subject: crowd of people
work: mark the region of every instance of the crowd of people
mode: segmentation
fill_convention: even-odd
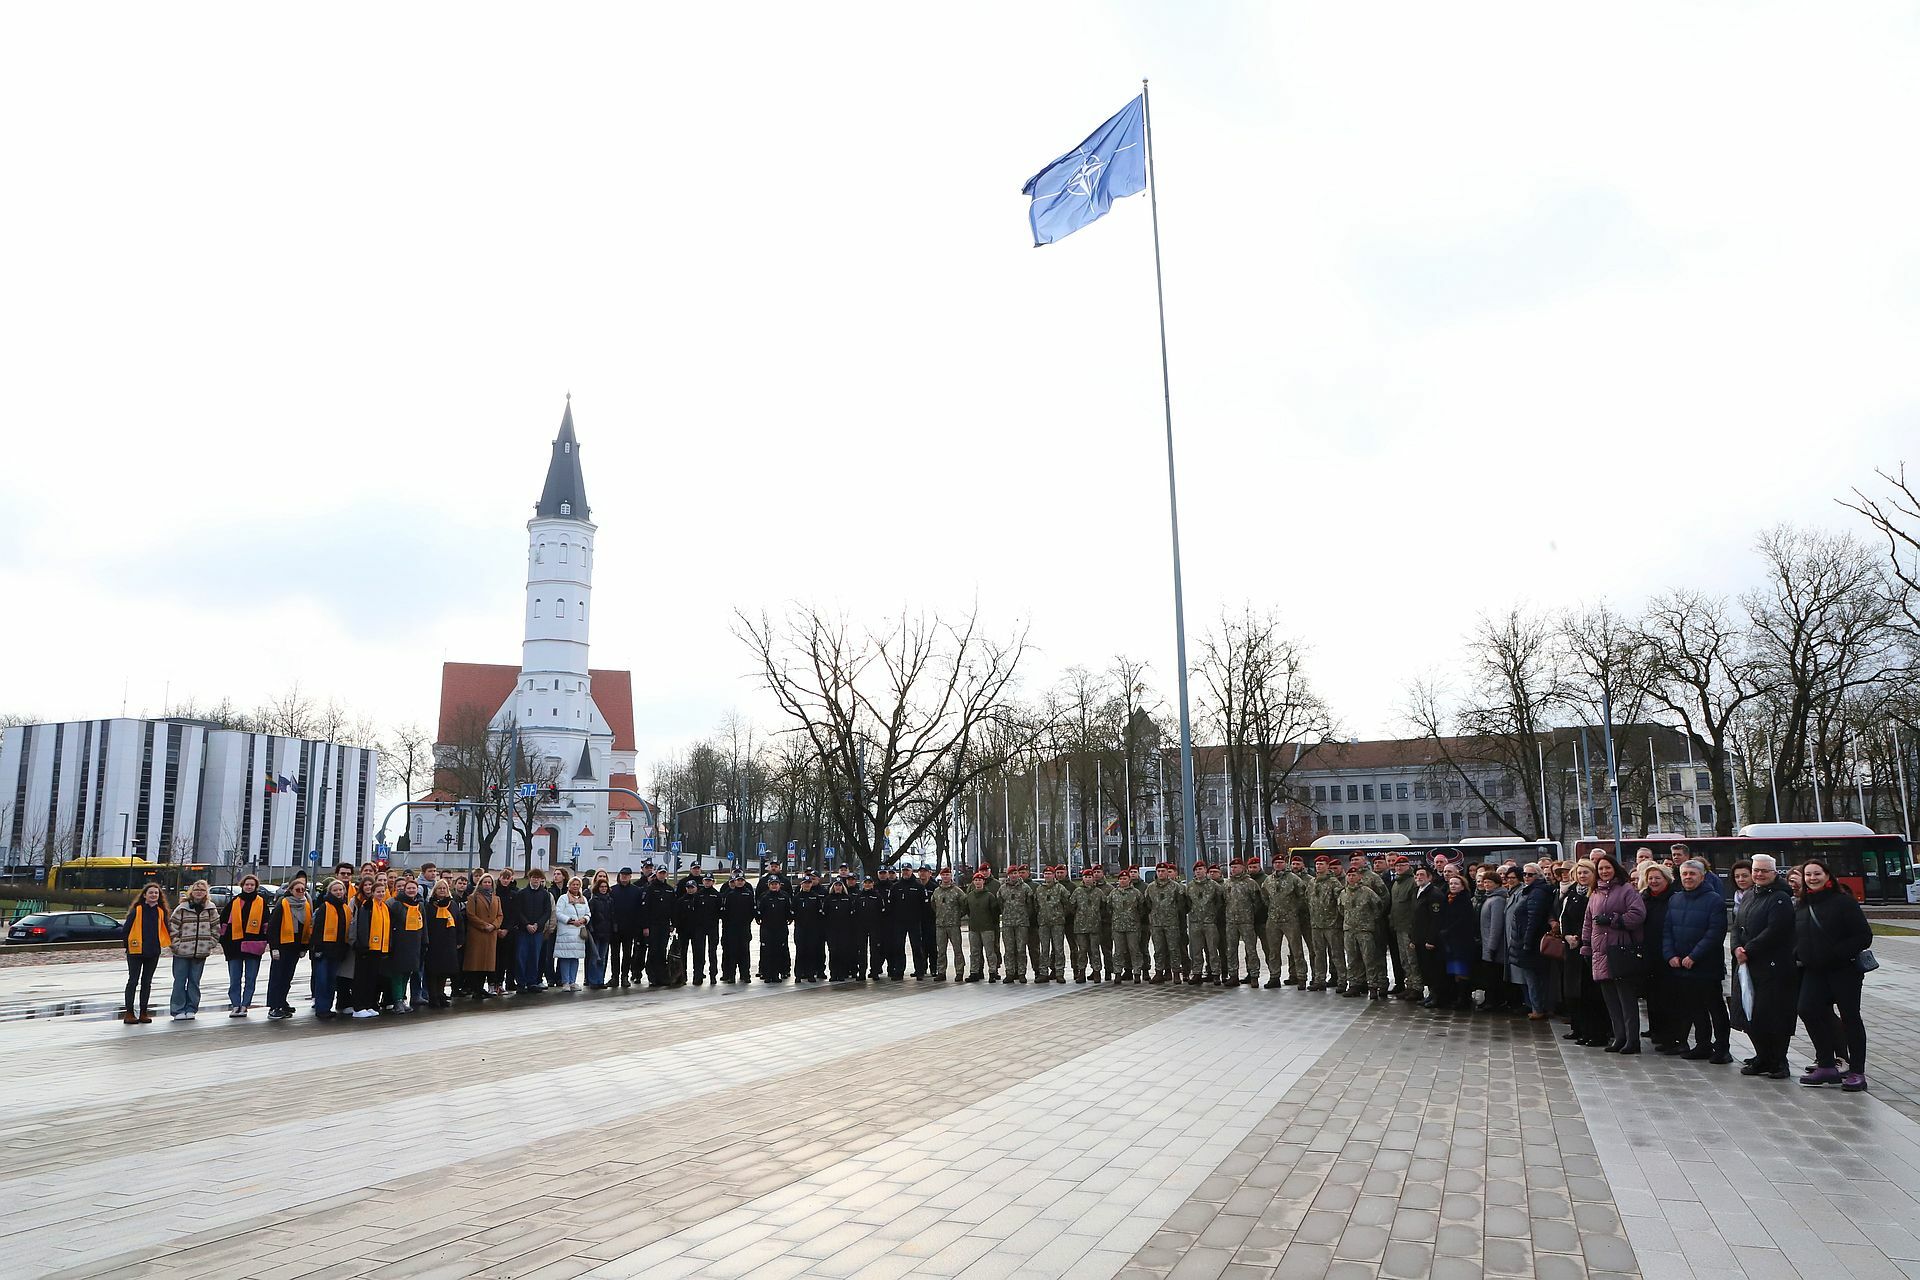
[[[1281,858],[1196,865],[1189,877],[1164,863],[1144,883],[1137,869],[1030,867],[852,872],[708,876],[651,866],[583,876],[543,871],[415,872],[341,863],[317,890],[301,872],[272,895],[247,875],[224,904],[200,881],[170,907],[163,887],[149,883],[123,922],[128,977],[122,1021],[151,1023],[151,984],[161,956],[172,959],[171,1018],[195,1018],[205,962],[217,950],[226,958],[230,1018],[251,1016],[261,962],[267,962],[266,1017],[294,1017],[293,985],[304,960],[316,1018],[370,1018],[545,991],[764,982],[931,981],[1253,985],[1418,1002],[1428,1008],[1566,1019],[1565,1040],[1619,1054],[1659,1053],[1729,1065],[1731,1027],[1745,1029],[1755,1048],[1742,1073],[1788,1079],[1787,1046],[1799,1018],[1817,1052],[1801,1083],[1866,1089],[1862,976],[1875,965],[1866,915],[1817,858],[1782,873],[1765,854],[1734,865],[1732,895],[1713,870],[1678,843],[1664,859],[1642,848],[1630,870],[1605,853],[1576,861],[1494,865],[1378,854]]]

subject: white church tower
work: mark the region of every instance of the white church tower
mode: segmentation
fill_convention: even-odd
[[[506,731],[517,721],[524,756],[533,765],[536,783],[555,782],[563,793],[557,806],[543,805],[536,818],[547,839],[535,841],[536,860],[580,862],[590,850],[610,847],[609,803],[606,794],[565,794],[572,788],[604,788],[619,762],[613,758],[613,733],[593,700],[589,664],[589,635],[595,526],[591,521],[569,396],[540,499],[527,526],[529,536],[522,663],[515,692],[501,708],[493,727]]]

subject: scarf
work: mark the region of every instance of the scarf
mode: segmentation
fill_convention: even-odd
[[[243,929],[241,915],[244,897],[237,895],[231,904],[228,921],[228,935],[236,942],[259,937],[262,933],[265,908],[265,895],[255,894],[247,911]]]
[[[310,941],[323,944],[331,944],[341,941],[353,908],[350,902],[342,902],[326,898],[316,903],[309,931]]]
[[[371,952],[385,954],[390,948],[391,914],[383,903],[371,903],[366,906],[370,916],[367,945],[367,949]]]
[[[435,909],[435,918],[443,923],[443,927],[454,928],[456,923],[450,904],[442,904]]]
[[[278,942],[283,946],[307,942],[311,936],[311,903],[307,900],[295,901],[288,897],[279,904],[279,914]]]
[[[406,931],[413,932],[421,931],[424,927],[424,917],[419,903],[402,900],[405,910],[403,927]]]
[[[144,955],[146,941],[144,931],[145,918],[150,911],[156,919],[158,941],[160,949],[171,949],[172,942],[165,905],[149,907],[143,903],[136,903],[130,915],[125,949],[129,955]]]

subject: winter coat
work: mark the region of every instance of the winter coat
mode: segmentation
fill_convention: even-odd
[[[1674,888],[1670,885],[1664,892],[1655,893],[1642,889],[1642,896],[1646,904],[1646,916],[1642,926],[1646,947],[1647,970],[1642,979],[1649,984],[1665,983],[1673,972],[1665,962],[1664,947],[1666,920],[1675,895]]]
[[[966,891],[966,917],[969,930],[981,934],[996,931],[1000,917],[1000,897],[997,890],[989,886],[972,888]]]
[[[1413,885],[1414,891],[1402,922],[1396,922],[1396,932],[1411,938],[1416,947],[1424,950],[1430,944],[1436,947],[1440,944],[1442,908],[1445,900],[1444,890],[1431,882],[1423,889],[1414,883],[1409,875],[1407,883]],[[1397,892],[1403,882],[1396,880],[1392,888]]]
[[[611,888],[612,908],[615,928],[619,937],[634,939],[639,938],[642,925],[642,908],[645,892],[644,884],[631,881],[623,884],[617,883]]]
[[[477,891],[470,895],[465,904],[465,943],[462,957],[463,969],[468,972],[491,973],[497,968],[496,951],[498,936],[496,932],[504,917],[504,904],[498,893],[484,894]]]
[[[1668,969],[1668,976],[1675,980],[1710,980],[1716,983],[1724,976],[1726,913],[1724,898],[1718,889],[1704,882],[1698,889],[1669,891],[1662,934],[1662,961],[1692,958],[1693,968]]]
[[[417,973],[423,959],[428,905],[422,900],[397,897],[384,906],[390,913],[392,922],[389,949],[383,970],[392,977]]]
[[[543,932],[552,919],[553,909],[553,898],[544,888],[527,887],[522,889],[514,900],[515,917],[519,932],[525,933],[528,926],[534,926],[534,933]]]
[[[587,901],[563,897],[554,904],[556,927],[554,942],[554,955],[556,959],[583,959],[588,951],[587,928],[591,921],[591,909]]]
[[[184,897],[171,911],[169,921],[172,940],[171,955],[184,959],[204,959],[220,948],[220,930],[224,922],[224,914],[210,898],[197,909]]]
[[[1755,885],[1734,916],[1734,947],[1745,949],[1752,979],[1757,984],[1786,984],[1793,980],[1796,971],[1795,952],[1797,925],[1795,904],[1783,877],[1778,877],[1768,886]]]
[[[1590,954],[1594,979],[1601,981],[1613,980],[1608,954],[1609,948],[1618,945],[1638,946],[1643,940],[1646,905],[1638,890],[1623,878],[1606,888],[1596,888],[1590,896],[1581,932],[1582,950]],[[1597,917],[1608,916],[1611,922],[1603,924]]]
[[[1430,888],[1428,893],[1438,893],[1439,899],[1435,913],[1437,945],[1442,957],[1451,963],[1469,963],[1478,953],[1477,926],[1478,920],[1469,891],[1449,895]],[[1427,894],[1420,895],[1423,902]]]
[[[1137,933],[1146,928],[1148,902],[1145,891],[1136,882],[1115,887],[1109,900],[1110,926],[1114,933]]]
[[[932,898],[936,927],[955,929],[960,927],[966,907],[966,893],[956,885],[944,884],[934,890]]]
[[[317,957],[327,957],[338,962],[350,957],[352,949],[351,917],[353,908],[348,900],[335,900],[329,896],[322,896],[314,900],[310,944],[312,954]]]
[[[1009,876],[1000,888],[1000,923],[1002,927],[1029,927],[1033,921],[1034,903],[1034,891],[1032,885],[1016,876]]]
[[[1811,970],[1849,970],[1856,967],[1860,952],[1871,947],[1873,935],[1862,908],[1850,893],[1834,884],[1827,889],[1805,895],[1797,905],[1794,947],[1796,959],[1801,968]],[[176,926],[175,935],[177,949],[179,932]]]
[[[1495,888],[1485,895],[1479,906],[1480,924],[1480,956],[1483,961],[1504,965],[1506,961],[1506,934],[1505,930],[1506,892],[1505,888]]]
[[[461,948],[467,932],[462,904],[449,899],[445,901],[429,900],[426,907],[425,963],[429,979],[453,978],[462,972]]]
[[[597,945],[603,949],[611,947],[616,932],[616,913],[611,889],[604,891],[596,891],[588,896],[588,906],[590,914],[589,933]]]

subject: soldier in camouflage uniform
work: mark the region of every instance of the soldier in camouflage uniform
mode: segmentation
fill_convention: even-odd
[[[1418,1001],[1422,996],[1418,951],[1413,938],[1413,932],[1417,911],[1417,900],[1420,887],[1413,870],[1403,858],[1397,858],[1394,877],[1389,890],[1389,921],[1391,935],[1398,948],[1399,983],[1394,991],[1404,999]]]
[[[1306,885],[1303,879],[1285,868],[1276,855],[1273,871],[1260,886],[1266,907],[1265,945],[1269,975],[1266,988],[1276,988],[1282,985],[1282,950],[1287,950],[1290,968],[1285,984],[1305,986],[1305,979],[1301,976],[1304,958],[1302,920],[1306,910]]]
[[[1239,970],[1241,951],[1244,950],[1249,973],[1245,980],[1250,984],[1257,983],[1260,969],[1258,946],[1258,917],[1260,906],[1260,887],[1247,873],[1243,859],[1235,858],[1230,862],[1231,874],[1226,887],[1224,974],[1226,985],[1234,985],[1241,981]]]
[[[1184,975],[1184,954],[1179,947],[1179,922],[1188,907],[1186,891],[1170,864],[1162,863],[1157,866],[1155,880],[1145,889],[1148,905],[1148,921],[1155,969],[1153,980],[1157,984],[1177,980]]]
[[[1036,980],[1064,983],[1067,958],[1066,927],[1070,910],[1071,890],[1064,882],[1065,867],[1050,867],[1046,869],[1044,882],[1035,889],[1035,934],[1039,949],[1035,972]]]
[[[990,885],[988,871],[983,868],[975,872],[972,887],[966,894],[966,916],[969,935],[970,971],[965,979],[968,983],[981,981],[984,969],[990,974],[989,981],[998,983],[1001,959],[998,930],[1000,911],[1000,891]]]
[[[1373,999],[1385,1000],[1387,976],[1378,936],[1379,918],[1384,905],[1380,895],[1365,880],[1362,867],[1350,867],[1339,899],[1346,946],[1347,984],[1342,994],[1350,997],[1366,995]]]
[[[1110,899],[1115,887],[1113,883],[1108,879],[1104,863],[1096,863],[1094,881],[1096,890],[1100,893],[1103,908],[1099,935],[1103,967],[1110,980],[1118,972],[1115,968],[1114,942],[1112,928],[1112,905]]]
[[[1114,963],[1119,966],[1116,981],[1131,981],[1137,984],[1144,981],[1147,965],[1145,952],[1147,897],[1138,882],[1136,869],[1129,865],[1123,869],[1118,883],[1111,892],[1109,900],[1110,926],[1113,939]]]
[[[1313,991],[1342,988],[1345,980],[1344,942],[1340,925],[1339,895],[1341,886],[1334,874],[1329,859],[1319,857],[1316,861],[1315,875],[1308,887],[1309,917],[1311,932],[1309,943],[1312,979],[1307,989]]]
[[[1189,984],[1197,985],[1204,981],[1212,981],[1218,984],[1221,972],[1220,959],[1220,933],[1214,922],[1219,909],[1222,891],[1209,877],[1208,864],[1203,860],[1196,860],[1190,882],[1186,887],[1188,903],[1187,924],[1190,945],[1187,966]]]
[[[1097,884],[1095,868],[1083,868],[1080,884],[1072,891],[1069,940],[1076,983],[1086,983],[1090,968],[1092,980],[1096,985],[1102,981],[1102,960],[1100,942],[1107,897]]]
[[[952,868],[943,868],[940,873],[939,882],[932,895],[935,930],[935,944],[933,950],[933,972],[935,980],[944,981],[947,976],[946,962],[950,953],[953,962],[954,980],[959,981],[966,977],[967,967],[961,926],[966,914],[966,893],[953,883]]]
[[[1026,865],[1019,864],[1010,868],[1000,891],[1000,939],[1008,983],[1025,983],[1034,906],[1034,889],[1029,880]]]

